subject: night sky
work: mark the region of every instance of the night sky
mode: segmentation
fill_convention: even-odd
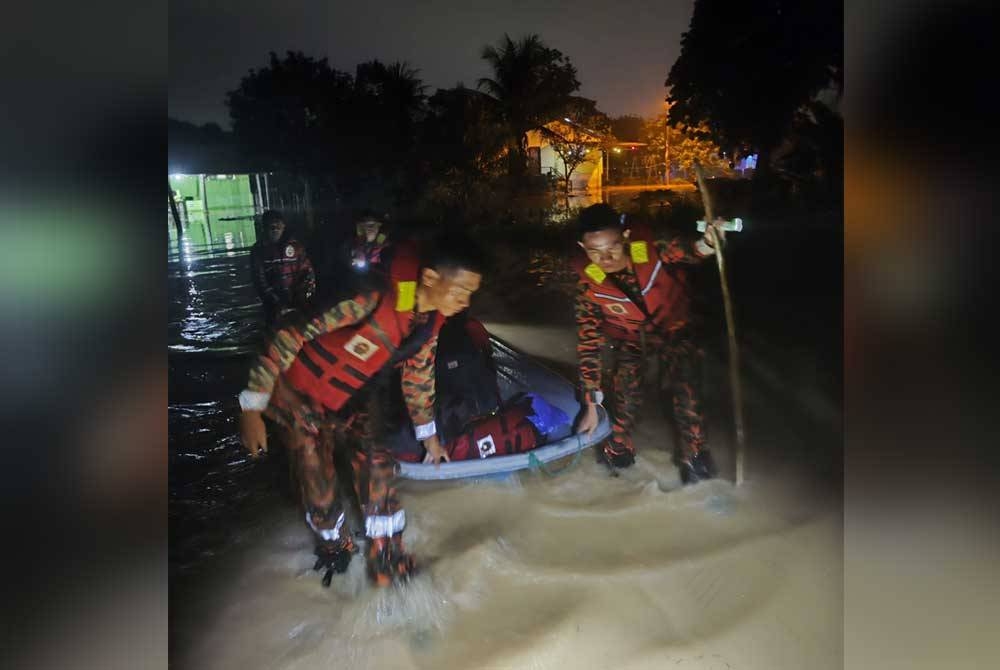
[[[688,28],[694,0],[604,0],[493,2],[450,0],[387,1],[358,4],[325,0],[279,2],[259,0],[171,0],[169,4],[169,117],[201,124],[213,121],[229,129],[224,97],[250,69],[266,65],[269,51],[300,50],[313,57],[327,57],[334,68],[352,73],[358,63],[373,59],[389,62],[402,59],[418,70],[430,96],[437,87],[448,88],[460,81],[470,88],[489,71],[479,55],[483,45],[496,43],[506,31],[514,39],[536,32],[545,43],[568,56],[577,69],[581,95],[597,100],[599,109],[611,115],[632,114],[651,116],[662,111],[665,78],[680,52],[680,36]]]

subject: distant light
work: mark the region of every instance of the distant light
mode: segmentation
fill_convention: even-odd
[[[621,148],[619,147],[614,147],[613,151],[616,153],[621,153]]]
[[[186,177],[188,175],[181,173],[176,173],[168,175],[171,178],[178,179]]]
[[[565,116],[563,120],[568,123],[571,123],[571,121],[568,117],[567,119]]]

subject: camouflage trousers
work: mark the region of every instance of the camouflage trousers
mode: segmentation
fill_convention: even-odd
[[[663,375],[663,388],[670,403],[674,422],[680,438],[680,459],[689,460],[705,446],[706,432],[701,397],[701,365],[702,353],[689,336],[679,334],[668,339],[648,338],[647,347],[656,349],[659,367]],[[646,367],[640,343],[615,339],[612,373],[612,391],[608,408],[612,418],[612,436],[604,444],[604,454],[611,461],[629,455],[634,457],[636,450],[631,437],[643,399],[643,380]]]
[[[369,577],[379,586],[386,586],[410,573],[414,566],[412,558],[403,549],[402,534],[406,521],[395,485],[398,466],[390,452],[382,445],[377,394],[370,393],[339,412],[330,411],[290,387],[280,378],[266,413],[280,428],[297,476],[307,524],[315,534],[318,544],[328,551],[340,549],[354,552],[353,533],[363,530],[368,539],[366,560]]]

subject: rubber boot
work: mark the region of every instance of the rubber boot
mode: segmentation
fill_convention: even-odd
[[[317,557],[313,570],[319,571],[326,568],[322,583],[323,587],[330,587],[333,575],[342,573],[346,571],[354,551],[354,546],[352,542],[332,541],[334,542],[318,542],[314,552]]]
[[[684,485],[696,483],[700,481],[714,478],[717,474],[717,468],[710,453],[707,449],[703,449],[690,459],[681,461],[679,465],[681,479]]]

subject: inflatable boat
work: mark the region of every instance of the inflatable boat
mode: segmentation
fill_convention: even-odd
[[[611,434],[611,424],[603,407],[598,406],[600,424],[590,436],[573,434],[571,422],[546,435],[545,443],[527,452],[443,463],[438,465],[407,462],[400,462],[400,477],[416,480],[441,480],[498,476],[529,468],[545,469],[546,464],[568,457],[579,457],[580,452],[606,439]],[[490,341],[500,394],[505,401],[520,394],[529,393],[539,397],[572,419],[579,413],[580,407],[575,395],[575,386],[558,374],[530,357],[514,349],[491,334]]]

